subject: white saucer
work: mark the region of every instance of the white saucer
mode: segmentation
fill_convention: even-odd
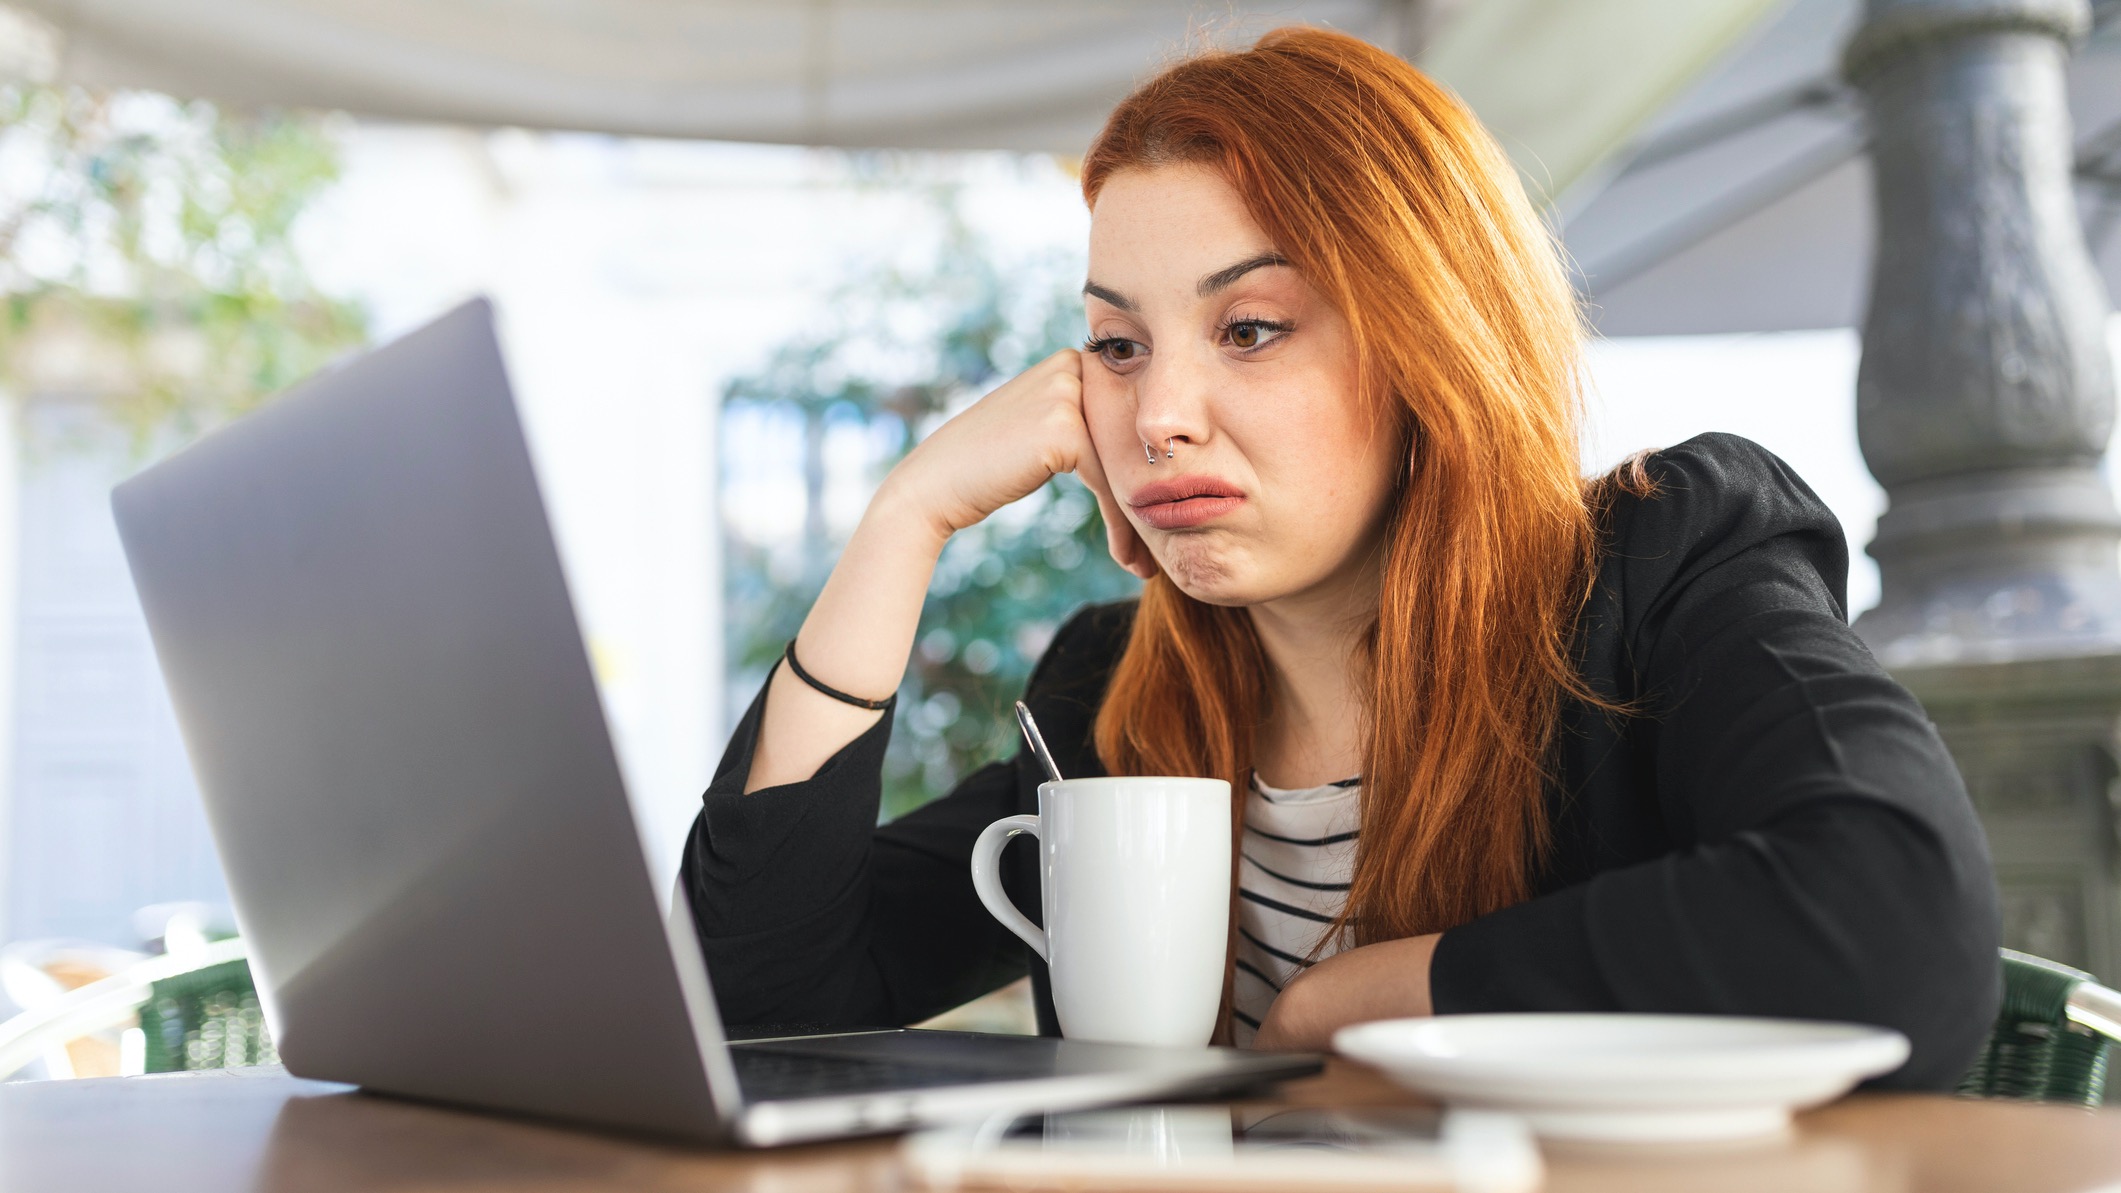
[[[1597,1014],[1477,1014],[1380,1021],[1344,1028],[1333,1037],[1337,1052],[1378,1067],[1400,1084],[1455,1105],[1519,1114],[1545,1139],[1617,1143],[1708,1142],[1772,1135],[1787,1129],[1792,1111],[1830,1101],[1863,1079],[1896,1069],[1908,1057],[1909,1041],[1895,1030],[1850,1024],[1712,1016]]]

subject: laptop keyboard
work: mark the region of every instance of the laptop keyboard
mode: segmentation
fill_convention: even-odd
[[[949,1086],[1007,1080],[1024,1074],[999,1073],[966,1067],[810,1053],[796,1048],[780,1048],[769,1045],[742,1045],[729,1049],[743,1095],[749,1101],[781,1100]]]

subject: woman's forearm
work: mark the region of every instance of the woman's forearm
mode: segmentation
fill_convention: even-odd
[[[1330,1051],[1332,1036],[1341,1027],[1374,1020],[1432,1015],[1429,969],[1440,933],[1364,945],[1322,960],[1287,986],[1274,1002],[1253,1043],[1260,1050]]]
[[[806,671],[830,687],[870,699],[884,699],[898,688],[906,667],[927,589],[948,532],[886,481],[846,545],[797,636],[796,653]],[[839,701],[810,687],[782,664],[772,676],[745,793],[809,778],[836,752],[873,725],[883,713]]]

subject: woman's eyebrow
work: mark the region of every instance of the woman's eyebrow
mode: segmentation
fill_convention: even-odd
[[[1138,312],[1138,304],[1133,300],[1114,290],[1091,281],[1086,281],[1082,290],[1083,295],[1097,298],[1124,311],[1132,313]]]
[[[1278,252],[1270,251],[1247,259],[1204,276],[1197,284],[1197,292],[1200,297],[1209,297],[1226,288],[1253,270],[1275,266],[1287,266],[1291,263]],[[1126,312],[1135,313],[1140,309],[1135,301],[1117,291],[1092,281],[1086,281],[1082,289],[1084,295],[1097,298]]]
[[[1204,276],[1197,285],[1197,292],[1200,297],[1207,298],[1232,284],[1247,273],[1260,268],[1290,265],[1289,261],[1279,253],[1270,251],[1248,259]]]

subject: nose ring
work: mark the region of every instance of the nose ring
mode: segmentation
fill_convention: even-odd
[[[1152,444],[1145,441],[1144,446],[1148,461],[1152,466],[1159,462]],[[1170,459],[1175,458],[1175,451],[1172,446],[1175,441],[1175,437],[1167,438],[1167,445],[1164,459]]]

